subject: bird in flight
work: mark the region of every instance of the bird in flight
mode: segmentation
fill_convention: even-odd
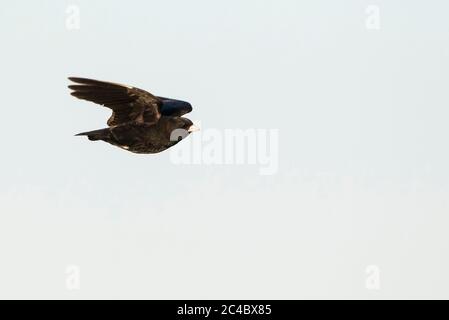
[[[107,122],[107,128],[80,133],[76,136],[87,136],[89,140],[94,141],[101,140],[131,152],[145,154],[161,152],[169,148],[188,136],[192,132],[200,130],[188,119],[181,116],[193,110],[190,103],[174,99],[155,96],[147,91],[135,87],[114,83],[75,77],[68,77],[72,82],[77,83],[67,86],[72,90],[71,95],[75,97],[102,105],[112,110],[112,114]]]

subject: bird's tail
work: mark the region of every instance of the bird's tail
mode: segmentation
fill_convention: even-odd
[[[110,138],[111,136],[111,134],[109,128],[104,128],[106,129],[101,129],[92,131],[84,132],[76,134],[75,136],[87,136],[89,140],[93,141],[102,140],[106,140]]]

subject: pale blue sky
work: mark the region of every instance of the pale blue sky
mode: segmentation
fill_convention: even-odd
[[[448,181],[449,55],[447,1],[314,0],[250,1],[177,1],[3,1],[0,12],[2,115],[2,159],[0,187],[0,297],[123,298],[366,298],[417,297],[448,298]],[[129,84],[163,95],[190,101],[195,109],[188,117],[201,122],[203,128],[279,129],[279,173],[261,177],[255,165],[229,166],[173,165],[167,153],[146,156],[134,155],[102,143],[92,143],[73,135],[79,132],[103,127],[110,112],[69,95],[67,76],[82,76]],[[381,290],[373,291],[365,288],[365,267],[376,264],[381,271]],[[68,291],[65,284],[67,265],[79,265],[81,272],[81,290]],[[367,5],[379,5],[381,26],[378,32],[365,27]],[[80,30],[66,30],[66,6],[77,5],[80,9]]]

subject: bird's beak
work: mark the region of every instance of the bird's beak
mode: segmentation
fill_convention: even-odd
[[[197,131],[201,130],[200,129],[200,128],[194,125],[192,125],[192,127],[191,125],[187,131],[190,133]]]

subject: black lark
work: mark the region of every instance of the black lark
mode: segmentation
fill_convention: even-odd
[[[102,105],[111,109],[113,113],[107,122],[107,128],[76,134],[80,136],[87,136],[89,140],[94,141],[101,140],[131,152],[147,154],[161,152],[176,144],[192,132],[200,130],[188,119],[181,116],[193,110],[190,103],[178,100],[156,96],[146,91],[131,86],[77,77],[68,77],[73,82],[77,84],[68,85],[73,91],[70,95]]]

